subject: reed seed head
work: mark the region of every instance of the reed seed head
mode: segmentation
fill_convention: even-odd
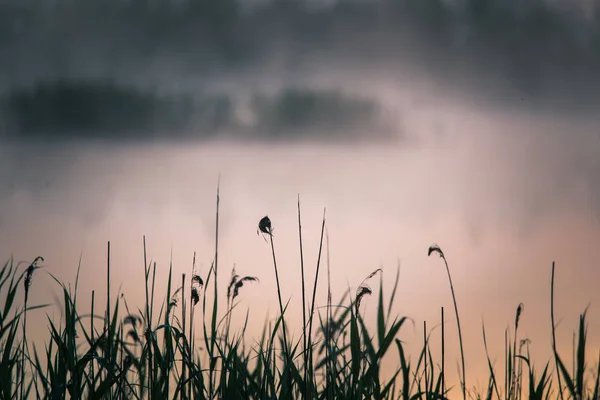
[[[381,268],[378,268],[368,275],[365,279],[365,281],[370,279],[372,278],[379,273],[381,273],[383,272]]]
[[[520,303],[517,308],[516,312],[515,325],[515,329],[518,329],[518,326],[520,318],[521,315],[524,310],[524,304],[522,303]]]
[[[199,275],[194,274],[192,275],[191,286],[191,299],[192,297],[193,306],[196,306],[199,301],[200,293],[200,289],[204,287],[204,283],[202,279]]]
[[[258,281],[258,277],[247,276],[242,278],[235,283],[235,285],[233,293],[232,301],[238,296],[240,288],[243,286],[244,282],[251,282]]]
[[[240,276],[236,274],[235,263],[234,265],[231,273],[231,277],[230,282],[228,286],[227,292],[227,296],[228,302],[231,298],[232,291],[239,277]]]
[[[193,275],[192,278],[192,283],[193,285],[196,284],[201,287],[205,286],[204,285],[204,283],[202,279],[199,275]]]
[[[39,256],[34,259],[34,260],[29,266],[26,271],[24,280],[25,296],[25,303],[27,303],[28,297],[29,289],[31,285],[33,277],[33,274],[36,269],[41,268],[38,264],[44,261],[44,257]]]
[[[361,283],[357,289],[356,296],[356,310],[358,314],[360,305],[362,298],[366,295],[372,295],[372,290],[366,282],[371,279],[379,273],[383,272],[380,267],[369,274]]]
[[[432,253],[438,253],[441,258],[445,258],[444,254],[442,250],[437,244],[434,244],[430,246],[428,250],[428,256],[431,256]]]
[[[196,286],[193,286],[191,289],[191,297],[193,302],[193,306],[196,306],[199,301],[199,295],[198,290]]]
[[[259,226],[258,224],[259,231],[265,234],[272,235],[273,230],[270,218],[268,216],[264,216],[259,222]]]
[[[366,295],[371,295],[372,291],[369,287],[365,285],[366,286],[361,286],[357,289],[356,300],[356,312],[358,313],[360,305],[362,298]]]

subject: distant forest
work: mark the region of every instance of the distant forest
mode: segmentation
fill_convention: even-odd
[[[350,139],[367,138],[371,140],[391,138],[392,131],[374,101],[345,95],[341,92],[288,89],[273,95],[254,95],[242,105],[232,96],[211,94],[163,95],[109,82],[89,81],[62,81],[39,83],[32,89],[14,90],[0,99],[0,131],[0,136],[11,138],[37,138],[41,139],[58,138],[142,140],[208,139],[219,134],[233,134],[238,139],[294,140],[299,138],[328,139]],[[252,116],[252,121],[243,121],[239,116],[239,107],[245,107]]]

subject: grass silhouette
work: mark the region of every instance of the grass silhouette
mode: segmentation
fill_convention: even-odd
[[[400,277],[398,270],[392,292],[386,302],[383,290],[383,269],[376,269],[360,283],[353,299],[348,289],[336,305],[331,302],[328,258],[328,293],[326,315],[321,315],[315,301],[326,224],[323,216],[318,258],[312,297],[305,293],[304,256],[301,260],[303,321],[302,337],[291,340],[286,333],[285,312],[278,276],[272,224],[267,216],[257,224],[270,248],[276,276],[280,313],[274,325],[265,325],[261,337],[249,347],[245,336],[248,315],[239,333],[231,331],[232,312],[239,303],[235,300],[246,283],[260,284],[257,277],[236,275],[235,266],[229,282],[224,313],[220,312],[217,288],[219,199],[217,191],[214,262],[205,277],[197,273],[194,253],[191,280],[182,275],[182,286],[175,289],[171,263],[161,308],[155,307],[156,281],[156,263],[148,262],[144,237],[145,304],[132,312],[123,295],[110,304],[110,243],[107,250],[107,301],[103,316],[97,314],[94,291],[89,315],[78,307],[77,285],[79,269],[73,290],[55,278],[62,291],[62,317],[59,323],[48,318],[49,334],[43,348],[27,342],[27,313],[46,306],[28,306],[29,289],[35,290],[35,272],[42,267],[43,258],[38,257],[25,268],[11,259],[0,268],[0,347],[0,399],[223,399],[427,399],[468,398],[507,400],[560,398],[583,400],[600,400],[600,365],[592,372],[588,371],[587,326],[586,311],[580,315],[573,368],[569,372],[557,350],[554,317],[554,263],[552,269],[550,310],[553,358],[547,361],[540,373],[530,356],[529,341],[518,337],[518,325],[524,309],[522,303],[517,307],[512,342],[507,329],[503,371],[497,371],[490,360],[484,325],[482,333],[489,371],[488,383],[483,393],[472,393],[465,384],[465,365],[458,311],[449,269],[444,253],[435,244],[428,251],[440,255],[445,261],[453,297],[461,347],[461,388],[446,388],[443,312],[442,308],[441,365],[435,363],[430,346],[432,332],[424,320],[423,345],[415,364],[409,359],[398,334],[409,318],[390,315]],[[367,283],[378,275],[379,281],[375,334],[367,326],[360,310],[361,299],[376,292]],[[382,379],[381,362],[388,353],[397,353],[398,366],[389,379]],[[198,347],[194,340],[197,328],[201,329],[204,343]],[[298,201],[298,221],[301,255],[302,237],[300,206]],[[198,311],[202,313],[201,324],[193,318]],[[312,332],[313,318],[319,322],[316,332]],[[207,310],[207,300],[212,297],[212,310]],[[18,299],[21,292],[25,294],[21,306]]]

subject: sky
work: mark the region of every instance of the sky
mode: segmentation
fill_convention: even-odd
[[[92,292],[105,293],[106,242],[110,241],[113,297],[119,288],[131,304],[143,302],[143,236],[161,278],[166,277],[172,256],[174,275],[190,274],[194,251],[201,274],[205,275],[214,255],[216,189],[220,184],[219,257],[221,286],[224,290],[233,264],[240,275],[256,275],[261,282],[243,287],[238,318],[250,309],[250,332],[259,335],[267,315],[272,319],[278,310],[270,247],[256,232],[259,219],[268,214],[273,223],[283,296],[291,299],[291,316],[301,316],[297,202],[301,198],[307,274],[314,274],[324,208],[329,239],[333,299],[339,299],[346,289],[354,290],[369,272],[382,267],[384,291],[389,294],[399,264],[400,283],[393,312],[413,318],[399,335],[417,350],[422,342],[422,320],[434,327],[444,306],[450,360],[459,359],[451,294],[442,260],[426,255],[433,242],[442,248],[451,267],[465,338],[469,386],[485,387],[486,360],[480,331],[484,321],[492,358],[502,369],[504,330],[512,324],[518,303],[525,304],[519,337],[528,338],[539,369],[550,357],[550,271],[556,261],[556,309],[559,347],[570,360],[572,335],[580,313],[588,306],[590,355],[600,350],[593,333],[600,329],[597,291],[600,230],[600,121],[595,111],[600,104],[600,6],[597,2],[463,0],[393,1],[204,1],[49,1],[0,1],[0,252],[19,261],[45,256],[45,268],[34,277],[32,302],[53,302],[59,290],[46,271],[73,285],[80,256],[82,264],[78,290],[86,309]],[[366,318],[375,318],[376,299],[363,301]],[[320,275],[318,303],[325,304],[326,275]],[[44,333],[46,321],[42,317],[31,330]],[[60,309],[51,306],[47,313],[58,318]]]

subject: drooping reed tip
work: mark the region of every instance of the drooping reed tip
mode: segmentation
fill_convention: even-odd
[[[360,305],[362,298],[366,295],[372,295],[372,290],[366,282],[372,278],[379,273],[383,273],[383,271],[380,267],[369,274],[361,283],[357,289],[356,296],[356,311],[358,314]]]
[[[25,302],[27,302],[29,291],[30,285],[31,287],[34,271],[42,266],[38,266],[40,262],[44,262],[44,258],[40,256],[39,256],[34,259],[34,260],[28,267],[26,271],[24,280],[25,296]]]
[[[199,275],[193,275],[192,278],[192,283],[193,285],[196,284],[203,288],[204,284],[204,283],[202,279]]]
[[[270,218],[268,216],[264,216],[259,222],[259,226],[258,224],[259,231],[265,234],[272,235],[272,226]]]
[[[238,296],[240,288],[243,286],[244,282],[257,282],[259,281],[257,277],[247,276],[242,278],[235,283],[232,299],[232,301]]]
[[[429,247],[428,252],[428,256],[431,256],[432,253],[438,253],[441,258],[443,258],[445,257],[443,252],[440,247],[436,244],[433,244]]]
[[[366,295],[370,295],[372,294],[372,290],[367,286],[361,286],[357,289],[356,300],[356,311],[358,314],[362,298]]]

